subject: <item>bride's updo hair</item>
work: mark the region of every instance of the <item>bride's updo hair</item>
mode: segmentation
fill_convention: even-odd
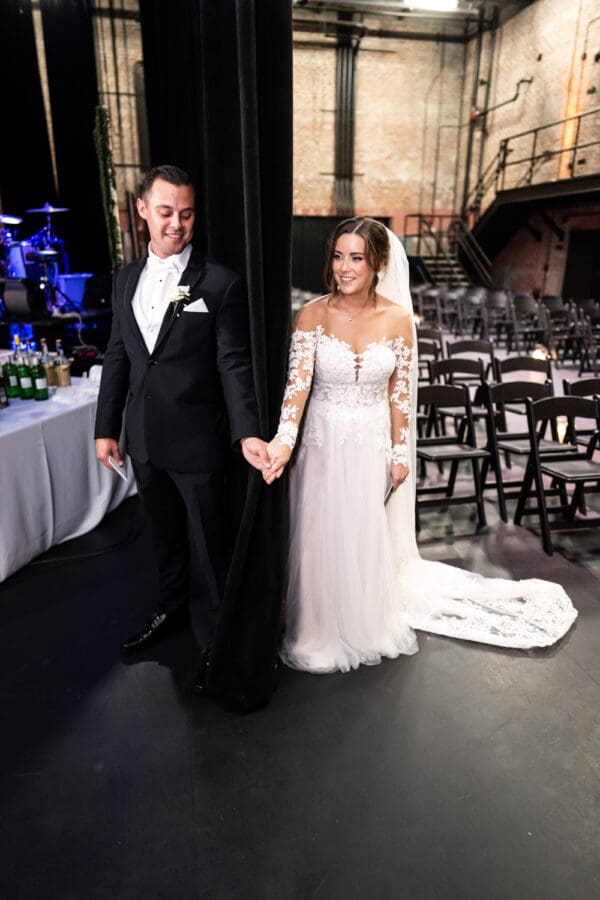
[[[337,242],[342,234],[356,234],[364,239],[366,262],[373,271],[373,278],[369,291],[370,296],[375,296],[378,279],[378,274],[387,264],[389,249],[388,234],[383,224],[371,218],[358,216],[344,220],[336,228],[329,238],[327,245],[327,254],[324,274],[326,287],[330,293],[335,293],[337,286],[333,273],[333,260]]]

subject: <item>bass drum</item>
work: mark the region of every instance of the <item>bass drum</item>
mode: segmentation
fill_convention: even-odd
[[[9,244],[7,250],[7,276],[10,278],[28,278],[37,283],[41,280],[42,272],[40,264],[32,260],[36,251],[34,245],[29,241],[22,241]]]

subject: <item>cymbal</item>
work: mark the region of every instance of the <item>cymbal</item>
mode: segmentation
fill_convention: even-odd
[[[31,213],[35,213],[50,214],[66,212],[70,210],[70,208],[61,208],[52,206],[50,203],[46,202],[43,207],[38,208],[34,208],[26,210],[26,212]]]
[[[0,224],[9,225],[18,225],[22,223],[22,218],[15,216],[3,214],[0,213]]]

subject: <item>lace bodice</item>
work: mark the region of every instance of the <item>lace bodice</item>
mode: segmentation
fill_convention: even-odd
[[[413,350],[402,337],[372,341],[357,355],[349,344],[333,335],[326,334],[321,325],[312,331],[295,330],[292,336],[290,349],[288,375],[277,436],[286,446],[294,447],[305,406],[310,392],[315,400],[329,402],[338,406],[354,408],[379,404],[389,400],[392,416],[391,441],[393,462],[406,463],[408,456],[407,444],[410,407],[409,376]]]

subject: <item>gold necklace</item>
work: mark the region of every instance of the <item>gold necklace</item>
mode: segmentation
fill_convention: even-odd
[[[366,308],[370,305],[371,301],[369,299],[363,306],[360,311],[352,315],[348,315],[348,313],[340,307],[336,301],[335,306],[336,310],[342,313],[346,317],[348,321],[352,322],[356,318],[362,314]],[[375,307],[375,302],[373,302],[373,306]]]

